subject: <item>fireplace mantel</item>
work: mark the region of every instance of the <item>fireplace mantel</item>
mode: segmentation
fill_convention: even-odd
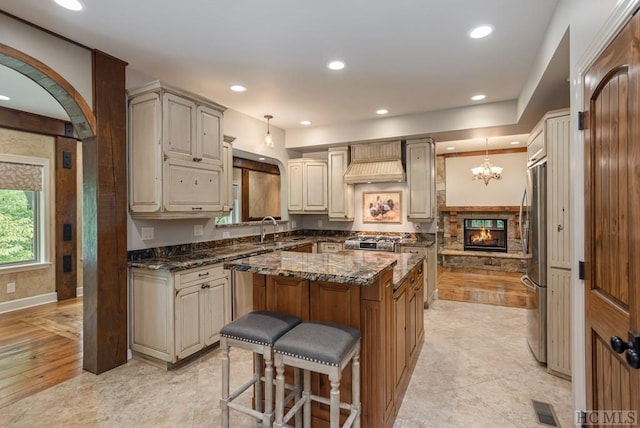
[[[441,206],[438,211],[445,212],[514,212],[519,213],[520,207],[518,206]]]

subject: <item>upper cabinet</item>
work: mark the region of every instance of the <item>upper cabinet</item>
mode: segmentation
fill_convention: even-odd
[[[229,209],[224,200],[228,197],[223,175],[224,167],[222,125],[224,107],[205,99],[158,82],[154,82],[146,86],[129,92],[129,198],[130,210],[133,216],[151,218],[176,218],[209,217]]]
[[[223,149],[223,153],[222,157],[223,161],[223,174],[222,199],[223,211],[226,212],[231,211],[233,204],[233,152],[232,143],[235,139],[234,137],[224,136]]]
[[[328,216],[330,221],[352,221],[354,218],[354,185],[345,183],[344,174],[349,164],[349,147],[338,147],[336,148],[330,148],[328,152]]]
[[[428,138],[424,139],[407,140],[406,149],[407,173],[408,191],[409,195],[408,202],[408,220],[414,222],[433,221],[436,217],[435,181],[435,145],[432,139]]]
[[[327,212],[327,161],[320,159],[309,159],[301,158],[299,159],[293,159],[288,161],[288,209],[290,213],[297,214],[318,214]]]

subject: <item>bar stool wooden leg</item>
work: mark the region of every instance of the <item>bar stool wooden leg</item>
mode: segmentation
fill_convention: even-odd
[[[229,346],[225,337],[220,339],[220,346],[222,350],[222,391],[221,412],[222,428],[229,428],[229,408],[226,402],[228,400],[230,388],[229,383],[230,362],[229,357]]]
[[[254,388],[255,409],[260,412],[263,412],[263,399],[262,401],[263,393],[263,388],[262,384],[261,379],[263,375],[263,358],[261,354],[253,353],[254,371],[254,376],[257,377],[258,381],[255,385]]]
[[[273,365],[272,352],[265,352],[263,357],[265,362],[265,375],[264,373],[265,380],[264,384],[265,392],[265,409],[263,419],[263,427],[271,427],[273,424],[273,382],[274,378]]]
[[[301,384],[302,370],[299,368],[294,368],[294,385],[298,388],[298,392],[296,395],[294,402],[297,403],[303,397],[302,392]],[[303,428],[303,421],[299,412],[295,418],[295,428]]]
[[[304,428],[311,428],[311,372],[308,370],[304,370],[303,375],[303,384],[304,382],[303,391],[303,398],[305,401],[303,407]]]
[[[340,428],[340,393],[339,389],[341,373],[338,369],[329,374],[329,378],[331,387],[330,396],[330,428]]]
[[[361,411],[360,384],[360,355],[358,350],[354,356],[352,362],[352,406],[356,408],[359,415]],[[360,428],[360,417],[357,417],[354,422],[353,425],[354,428]]]
[[[275,355],[276,379],[276,398],[275,421],[274,427],[281,427],[282,425],[284,414],[285,379],[284,374],[284,366],[281,355]]]

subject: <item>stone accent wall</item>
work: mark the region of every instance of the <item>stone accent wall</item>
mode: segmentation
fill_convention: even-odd
[[[456,212],[457,232],[452,235],[451,220],[451,212],[438,210],[438,261],[443,267],[457,269],[478,270],[476,269],[507,272],[526,272],[526,260],[523,256],[521,245],[517,231],[518,224],[516,220],[518,214],[510,211],[505,212],[495,211],[460,211]],[[507,221],[507,253],[480,253],[476,251],[466,252],[470,255],[457,254],[464,251],[464,222],[466,218],[495,219],[503,219]],[[436,159],[436,192],[438,207],[446,207],[445,156],[439,155]],[[451,250],[454,254],[444,250]]]

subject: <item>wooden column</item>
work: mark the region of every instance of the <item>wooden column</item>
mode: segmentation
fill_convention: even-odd
[[[125,363],[127,359],[127,281],[126,212],[127,197],[126,172],[126,120],[125,63],[98,51],[93,51],[93,86],[94,112],[96,119],[96,139],[83,140],[83,165],[84,169],[83,200],[84,314],[84,344],[83,367],[90,372],[98,374]]]

